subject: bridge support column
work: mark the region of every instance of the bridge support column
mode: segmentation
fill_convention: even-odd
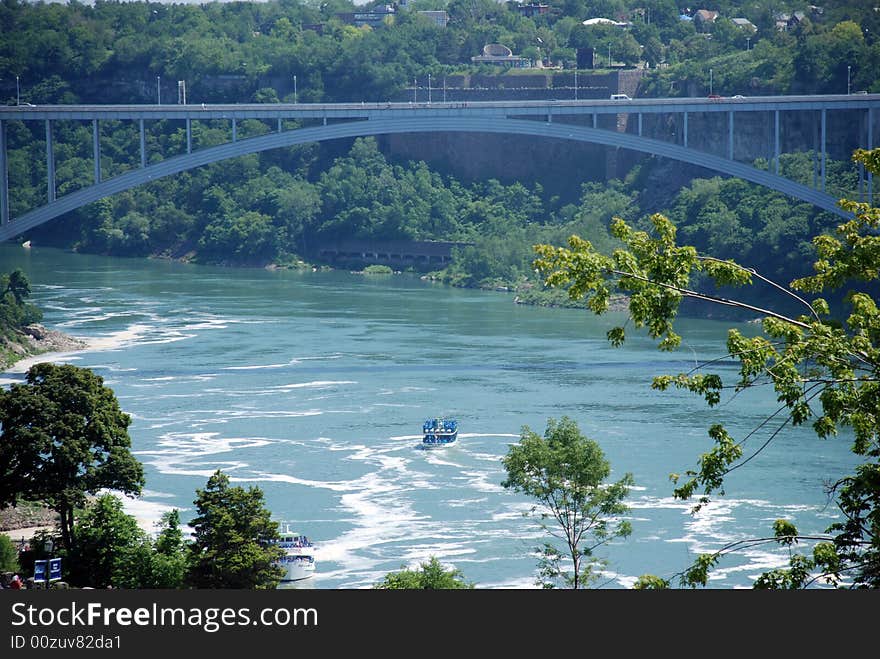
[[[778,175],[779,171],[780,145],[780,133],[779,114],[779,110],[775,110],[774,115],[774,154],[773,159],[775,168],[774,173]]]
[[[232,134],[232,142],[236,142],[237,140],[237,126],[236,119],[232,118],[231,122]]]
[[[140,144],[140,154],[141,168],[146,168],[146,150],[145,135],[144,120],[140,118],[139,122]]]
[[[819,167],[818,163],[819,145],[818,139],[819,140],[818,134],[819,134],[818,124],[814,122],[813,125],[813,144],[812,149],[813,159],[813,188],[817,190],[819,185],[818,176]]]
[[[96,185],[101,182],[101,172],[100,149],[100,141],[99,124],[97,119],[92,119],[93,137],[93,154],[94,176],[94,181]]]
[[[821,172],[820,181],[821,185],[820,189],[824,193],[826,185],[826,139],[827,135],[826,130],[826,110],[822,108],[821,113]]]
[[[6,132],[4,121],[0,120],[0,226],[4,226],[9,222],[8,175],[5,132]]]
[[[683,147],[688,149],[688,112],[683,112]]]
[[[642,135],[643,121],[643,117],[642,113],[638,113],[637,117],[638,119],[638,136],[641,137]]]
[[[55,201],[55,193],[56,189],[55,182],[55,171],[54,152],[52,134],[51,120],[46,120],[45,124],[46,132],[46,146],[47,168],[47,179],[48,201],[50,203]]]
[[[873,108],[868,108],[868,115],[867,138],[867,149],[870,150],[874,148],[873,143],[873,131],[874,115]],[[873,175],[870,169],[867,173],[867,191],[868,203],[874,205],[872,184],[873,182]]]
[[[594,112],[592,115],[592,126],[593,128],[597,128],[597,113]]]
[[[187,118],[186,121],[186,133],[187,151],[188,155],[192,153],[192,136],[191,123],[191,119]]]
[[[728,159],[733,160],[734,158],[734,115],[733,111],[728,111],[728,144],[727,155]]]
[[[281,133],[282,131],[282,119],[279,117],[277,120],[277,132]]]

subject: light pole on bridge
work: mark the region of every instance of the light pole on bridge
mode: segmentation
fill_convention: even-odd
[[[847,95],[850,95],[851,91],[851,65],[847,65]]]
[[[20,76],[16,75],[16,105],[20,105],[20,92],[19,77]]]
[[[158,75],[156,76],[157,86],[157,105],[161,105],[161,93],[160,78],[162,78]]]
[[[294,104],[297,104],[297,76],[293,74],[294,92]]]

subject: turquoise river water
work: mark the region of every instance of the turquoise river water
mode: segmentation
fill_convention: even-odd
[[[317,545],[317,573],[303,588],[368,588],[402,566],[414,567],[434,555],[481,588],[534,588],[537,566],[534,550],[544,537],[535,518],[524,516],[534,502],[501,487],[505,474],[500,460],[525,426],[542,433],[549,418],[572,417],[586,435],[599,442],[612,466],[612,479],[631,471],[636,484],[628,500],[633,534],[599,552],[609,562],[600,587],[625,588],[646,572],[669,578],[687,567],[698,553],[715,550],[734,540],[772,535],[772,521],[783,517],[794,521],[803,533],[821,533],[837,516],[822,487],[853,468],[849,436],[820,441],[809,429],[786,429],[746,466],[728,476],[727,494],[692,516],[690,503],[674,500],[668,474],[694,468],[699,453],[709,448],[708,426],[721,421],[740,439],[778,406],[770,390],[747,391],[711,411],[691,393],[651,391],[651,375],[689,370],[698,361],[723,356],[727,322],[685,319],[678,325],[685,342],[676,353],[663,353],[644,335],[631,335],[623,348],[611,348],[604,334],[623,317],[516,305],[509,294],[449,288],[406,275],[369,277],[343,272],[303,272],[216,268],[168,262],[77,255],[53,249],[5,244],[0,245],[0,273],[21,267],[32,281],[32,300],[44,310],[44,325],[90,340],[89,350],[51,355],[52,359],[91,368],[104,378],[133,420],[130,430],[134,453],[145,465],[147,484],[141,498],[126,500],[126,507],[149,530],[165,510],[178,507],[185,522],[192,516],[195,492],[218,467],[241,486],[259,485],[276,520],[310,536]],[[747,587],[757,573],[786,562],[786,552],[765,544],[721,560],[710,587]],[[456,445],[427,451],[420,447],[420,430],[426,416],[455,415],[461,431]],[[33,358],[0,375],[0,386],[21,380]],[[765,442],[766,434],[749,439],[747,452]],[[732,364],[718,369],[734,378]]]

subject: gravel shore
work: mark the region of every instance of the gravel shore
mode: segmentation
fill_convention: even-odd
[[[22,359],[52,352],[65,352],[84,349],[89,346],[85,340],[70,336],[56,330],[51,330],[40,324],[32,324],[17,332],[15,340],[0,337],[0,371],[6,370]]]

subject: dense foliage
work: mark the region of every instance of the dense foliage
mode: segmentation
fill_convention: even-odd
[[[739,380],[730,386],[706,363],[685,374],[655,376],[652,386],[657,389],[682,388],[701,395],[711,407],[721,404],[724,395],[757,386],[772,385],[781,408],[746,437],[735,438],[719,423],[708,430],[715,447],[699,458],[699,467],[672,476],[675,497],[686,500],[698,496],[695,512],[714,494],[724,494],[724,476],[750,461],[788,425],[810,424],[820,438],[830,438],[846,427],[853,435],[852,451],[860,460],[855,472],[830,485],[829,492],[840,511],[842,521],[832,524],[824,537],[801,537],[791,520],[776,520],[771,538],[739,540],[714,553],[701,555],[681,576],[682,585],[706,585],[709,570],[727,553],[744,546],[776,541],[790,547],[800,541],[813,544],[811,555],[793,553],[789,568],[773,570],[758,577],[756,588],[801,588],[820,581],[837,586],[880,587],[880,350],[880,316],[875,285],[880,277],[880,210],[867,203],[841,200],[841,206],[852,218],[837,227],[836,235],[822,234],[813,239],[816,256],[812,273],[776,290],[798,303],[801,312],[795,316],[775,308],[760,309],[742,300],[700,294],[689,286],[694,274],[700,272],[720,286],[747,286],[764,277],[755,270],[676,243],[676,226],[660,214],[652,216],[652,231],[637,231],[620,218],[613,223],[613,232],[625,246],[609,256],[597,252],[589,242],[573,235],[567,249],[538,244],[536,265],[551,286],[566,286],[572,297],[585,297],[594,313],[604,313],[612,289],[629,293],[629,313],[633,326],[646,328],[662,349],[673,350],[682,342],[673,325],[682,299],[696,296],[709,303],[744,308],[763,317],[763,333],[751,338],[732,328],[727,338],[728,357],[739,362]],[[846,290],[847,315],[832,315],[823,294],[840,289]],[[880,151],[855,151],[853,158],[872,172],[880,174]],[[748,443],[765,426],[772,429],[764,444],[753,448]],[[644,577],[639,587],[655,587],[669,585],[662,577]],[[625,341],[625,328],[617,327],[607,333],[613,345]]]
[[[189,557],[188,583],[195,588],[233,588],[260,589],[275,588],[283,576],[284,570],[274,563],[283,556],[283,549],[273,542],[279,539],[277,522],[272,521],[270,511],[265,508],[262,490],[256,487],[244,488],[230,485],[229,476],[218,470],[209,479],[205,487],[196,491],[197,497],[194,502],[197,514],[190,523],[194,531],[192,542],[188,545]]]
[[[455,569],[446,570],[436,557],[432,557],[426,562],[421,563],[418,569],[405,569],[387,574],[382,581],[374,586],[375,589],[396,590],[437,590],[460,589],[472,589],[474,585],[463,581],[462,571]]]
[[[188,98],[198,102],[237,102],[259,98],[293,99],[295,75],[298,101],[384,101],[396,96],[415,80],[424,89],[429,74],[439,83],[444,75],[481,70],[470,61],[488,43],[501,43],[519,55],[551,65],[575,66],[577,49],[595,50],[597,66],[646,64],[657,72],[656,89],[666,95],[674,79],[673,92],[684,93],[690,85],[708,86],[708,67],[716,69],[718,89],[788,92],[841,93],[846,89],[848,65],[852,89],[873,89],[878,81],[880,18],[869,4],[830,0],[817,10],[801,2],[712,2],[708,8],[719,11],[714,21],[700,21],[691,8],[683,20],[679,6],[670,0],[549,0],[549,11],[528,17],[517,2],[498,3],[494,0],[416,0],[374,28],[347,26],[338,14],[355,11],[356,5],[348,0],[202,3],[108,2],[56,4],[3,0],[0,9],[0,76],[7,99],[34,102],[148,102],[177,100],[176,81],[186,80]],[[443,28],[418,11],[444,9],[450,19]],[[610,25],[582,25],[582,20],[599,17],[630,23],[626,29]],[[357,8],[361,12],[388,3],[374,0]],[[753,26],[737,26],[734,18],[747,18]]]
[[[633,484],[632,474],[626,474],[613,484],[604,482],[610,476],[611,468],[598,443],[584,436],[572,419],[565,417],[558,421],[549,419],[543,438],[526,426],[522,430],[520,442],[511,446],[502,461],[507,473],[504,487],[536,499],[538,503],[531,511],[540,516],[542,528],[552,537],[537,550],[541,556],[538,585],[544,588],[553,588],[560,584],[575,589],[587,587],[599,577],[599,570],[607,562],[595,553],[600,548],[631,533],[631,524],[621,517],[629,510],[623,502]]]
[[[720,15],[712,22],[682,19],[678,5],[667,0],[552,1],[546,13],[528,17],[517,2],[416,0],[375,28],[346,25],[338,14],[355,10],[349,1],[179,4],[137,2],[33,3],[5,0],[0,5],[0,91],[11,102],[177,103],[176,80],[186,80],[188,102],[405,100],[414,81],[422,95],[429,74],[438,88],[445,76],[503,72],[470,63],[486,43],[497,42],[554,68],[539,69],[543,75],[569,75],[578,49],[593,48],[599,65],[630,66],[647,65],[640,95],[704,95],[714,72],[714,90],[725,94],[820,93],[877,88],[879,13],[841,0],[823,4],[821,13],[798,3],[714,3]],[[589,184],[580,195],[575,173],[564,197],[549,195],[541,185],[493,182],[465,183],[420,163],[388,161],[371,139],[352,142],[292,147],[199,168],[100,201],[34,231],[40,242],[92,252],[132,256],[154,255],[236,265],[301,265],[318,259],[319,247],[343,237],[370,240],[444,240],[464,243],[440,278],[455,285],[515,288],[536,279],[530,265],[532,243],[562,244],[572,232],[589,238],[599,248],[614,246],[606,231],[613,216],[646,225],[648,215],[659,210],[674,220],[688,240],[702,249],[764,259],[783,278],[801,277],[808,237],[832,225],[827,215],[756,186],[733,181],[696,182],[679,197],[655,198],[649,178],[636,172],[623,184]],[[13,217],[45,202],[45,133],[41,122],[6,122]],[[58,196],[93,182],[91,126],[78,122],[53,122]],[[107,178],[140,165],[137,128],[128,122],[101,121],[102,175]],[[185,152],[186,134],[179,122],[147,122],[146,147],[150,162]],[[193,149],[229,141],[227,122],[195,121],[192,128]],[[854,191],[853,170],[828,161],[828,190]],[[810,154],[783,157],[783,174],[803,183],[811,170]],[[273,131],[275,127],[252,119],[238,125],[240,139]],[[418,11],[444,9],[450,19],[445,28],[436,25]],[[628,27],[581,24],[595,16],[625,21]],[[732,18],[748,18],[756,29],[734,25]],[[642,170],[669,167],[648,162]]]
[[[20,568],[18,560],[18,548],[13,542],[9,536],[4,534],[0,533],[0,573],[5,572],[17,572]]]
[[[74,511],[85,504],[87,495],[93,495],[106,488],[129,494],[139,494],[144,483],[143,467],[130,452],[131,440],[127,431],[132,419],[120,409],[113,391],[103,384],[103,379],[88,369],[67,364],[57,365],[47,362],[34,365],[28,371],[24,383],[12,385],[0,394],[0,506],[14,505],[22,499],[44,502],[60,515],[62,544],[67,551],[75,549]]]
[[[18,269],[10,273],[0,273],[0,338],[9,338],[18,330],[42,319],[42,312],[34,305],[28,301],[31,292],[29,280],[22,270]]]

